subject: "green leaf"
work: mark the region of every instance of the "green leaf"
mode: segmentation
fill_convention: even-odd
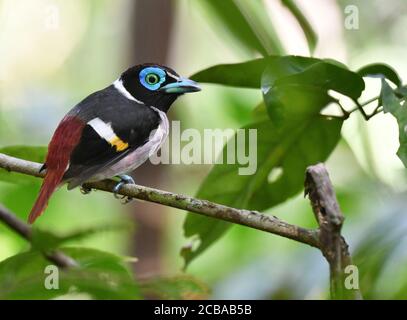
[[[294,118],[306,117],[310,113],[319,112],[322,108],[335,100],[328,94],[328,90],[332,90],[355,99],[360,96],[364,88],[364,83],[362,78],[357,74],[336,65],[322,61],[306,60],[295,57],[283,57],[270,62],[262,78],[262,88],[264,99],[270,119],[275,123],[280,124],[284,121],[293,121]]]
[[[277,58],[277,56],[271,56],[267,58],[253,60],[241,63],[216,65],[201,71],[191,76],[192,79],[198,82],[219,84],[229,86],[248,88],[260,89],[261,85],[261,77],[269,61]]]
[[[243,46],[250,50],[254,50],[265,56],[271,53],[283,53],[282,46],[270,20],[263,2],[258,0],[247,1],[243,0],[205,0],[200,2],[207,6],[216,18],[223,28],[228,30]]]
[[[314,85],[327,90],[331,89],[348,96],[352,98],[358,98],[364,89],[364,83],[362,78],[354,72],[350,71],[342,64],[334,60],[324,60],[313,58],[298,56],[270,56],[268,57],[235,64],[227,64],[217,65],[201,71],[192,76],[193,80],[204,83],[211,83],[237,87],[258,89],[262,87],[263,91],[277,84],[277,79],[280,83],[303,84]]]
[[[270,57],[267,61],[267,66],[263,71],[261,75],[261,86],[263,90],[267,89],[269,87],[273,86],[276,80],[282,78],[297,74],[302,72],[313,65],[323,61],[319,59],[299,56],[276,56],[274,57]]]
[[[51,264],[39,251],[32,251],[16,255],[5,260],[0,263],[0,299],[52,299],[68,293],[88,293],[92,298],[99,299],[135,299],[140,297],[138,287],[135,283],[129,271],[123,262],[121,258],[109,253],[93,249],[83,248],[66,248],[61,250],[78,262],[79,267],[66,270],[59,270],[59,289],[47,289],[44,284],[45,278],[50,275],[45,273],[45,268]]]
[[[170,300],[200,300],[207,299],[209,294],[209,288],[202,282],[188,275],[182,275],[174,277],[162,277],[149,279],[140,283],[140,288],[144,296],[148,298]]]
[[[264,99],[270,119],[276,124],[281,125],[284,121],[288,121],[292,122],[297,120],[319,112],[323,107],[334,101],[325,91],[317,87],[302,85],[279,85],[274,87],[264,95]]]
[[[246,62],[233,64],[225,64],[217,65],[201,71],[191,76],[192,79],[199,82],[219,84],[229,86],[258,89],[261,88],[262,82],[262,76],[267,67],[273,64],[273,70],[275,74],[275,78],[297,73],[302,71],[313,64],[322,61],[318,59],[299,56],[267,56],[269,57],[252,60]]]
[[[261,122],[269,119],[266,107],[264,101],[263,101],[257,105],[253,110],[252,112],[252,116],[253,122]]]
[[[407,125],[407,101],[402,106],[400,101],[395,94],[393,90],[390,86],[385,79],[382,79],[382,87],[380,97],[384,108],[384,112],[388,112],[392,114],[396,119],[398,124],[399,130],[399,143],[400,145],[397,154],[403,163],[406,168],[407,166],[407,131],[406,133]]]
[[[283,75],[293,74],[301,71],[315,63],[322,61],[318,59],[298,56],[269,56],[265,58],[252,60],[240,63],[224,64],[220,64],[198,72],[191,76],[192,79],[199,82],[214,83],[229,86],[256,89],[260,89],[262,82],[262,76],[267,67],[274,62],[274,67],[275,77],[277,78]]]
[[[7,155],[18,158],[35,162],[43,163],[47,152],[47,147],[41,146],[29,146],[18,145],[14,146],[9,146],[0,148],[0,152]],[[19,184],[37,184],[40,182],[37,178],[22,174],[13,172],[9,172],[1,167],[0,170],[0,181],[4,181]]]
[[[301,71],[300,66],[297,65],[297,72],[283,77],[276,79],[274,83],[263,83],[261,87],[288,84],[293,84],[310,86],[314,86],[322,89],[326,91],[332,90],[347,96],[353,99],[359,98],[365,87],[363,79],[357,74],[344,68],[326,61],[320,61],[312,64]],[[269,74],[273,74],[274,66],[272,63],[265,72],[265,75]],[[291,63],[295,65],[298,59],[282,58],[282,60],[292,60]]]
[[[293,0],[282,0],[283,5],[287,7],[287,8],[291,13],[297,20],[301,27],[307,40],[308,46],[311,54],[312,53],[313,53],[315,49],[318,39],[316,34],[311,25]]]
[[[395,70],[391,67],[389,65],[380,63],[375,63],[377,64],[371,64],[364,67],[357,71],[358,74],[363,77],[373,77],[386,78],[391,81],[397,86],[401,86],[402,82],[399,76]]]
[[[304,174],[307,166],[326,160],[339,141],[342,119],[331,119],[318,115],[319,109],[314,106],[313,113],[299,121],[287,122],[282,126],[277,126],[269,120],[250,125],[243,129],[257,129],[257,171],[252,175],[239,175],[240,164],[227,164],[228,144],[223,148],[223,164],[216,164],[201,185],[196,197],[238,208],[243,208],[253,210],[265,210],[282,202],[295,195],[303,189]],[[187,265],[200,254],[223,235],[230,225],[226,222],[189,213],[184,224],[184,232],[186,237],[191,237],[195,240],[199,240],[197,248],[183,250],[182,254]],[[252,144],[245,138],[244,144],[246,152]],[[276,171],[280,171],[278,177],[273,177]],[[233,143],[237,140],[231,139],[227,144]]]
[[[399,87],[395,90],[397,94],[403,97],[407,97],[407,86],[402,86],[400,87]]]

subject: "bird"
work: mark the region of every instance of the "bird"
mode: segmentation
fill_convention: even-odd
[[[45,176],[36,200],[28,216],[28,221],[31,225],[44,212],[53,193],[62,185],[66,183],[68,190],[81,186],[87,182],[92,182],[116,177],[120,178],[113,191],[116,196],[124,184],[134,183],[133,178],[127,175],[147,160],[152,154],[158,150],[167,138],[169,131],[169,122],[167,116],[167,112],[175,100],[185,93],[201,91],[201,87],[194,81],[180,76],[170,68],[159,64],[145,63],[131,67],[122,73],[118,79],[105,88],[89,95],[70,110],[59,123],[49,143],[45,162],[40,169],[40,173],[45,170]],[[85,193],[90,190],[82,189]]]

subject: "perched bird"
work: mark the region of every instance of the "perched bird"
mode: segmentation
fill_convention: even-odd
[[[40,171],[47,169],[45,177],[36,201],[29,215],[28,222],[32,223],[40,216],[45,209],[52,194],[61,184],[68,183],[69,190],[88,182],[111,178],[117,176],[121,179],[114,190],[116,194],[125,183],[134,183],[133,179],[125,174],[132,171],[148,159],[154,152],[158,150],[168,135],[169,125],[166,113],[174,101],[181,95],[188,92],[195,92],[201,90],[196,82],[179,76],[176,72],[167,67],[155,64],[145,64],[132,67],[126,71],[111,85],[88,96],[67,113],[58,126],[49,144],[46,160]]]

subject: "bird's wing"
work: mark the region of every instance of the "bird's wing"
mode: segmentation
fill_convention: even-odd
[[[144,144],[148,141],[151,132],[158,127],[160,120],[158,113],[149,107],[139,104],[121,96],[117,96],[110,94],[88,101],[84,101],[81,106],[78,106],[78,110],[74,111],[76,117],[84,120],[86,124],[83,130],[78,144],[72,152],[69,163],[69,167],[64,176],[64,180],[69,182],[68,189],[71,189],[82,184],[101,172],[113,165]]]
[[[60,184],[63,178],[66,169],[69,163],[70,156],[80,138],[84,125],[83,121],[78,118],[68,115],[67,115],[59,124],[53,136],[49,146],[45,164],[41,167],[40,171],[47,168],[45,176],[38,196],[32,208],[28,219],[29,223],[33,223],[36,219],[46,208],[48,201],[52,194]]]

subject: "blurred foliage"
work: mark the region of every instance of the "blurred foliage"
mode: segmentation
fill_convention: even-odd
[[[77,230],[68,234],[62,235],[57,235],[53,233],[46,231],[40,229],[35,227],[32,230],[32,235],[30,240],[32,247],[38,250],[42,251],[46,251],[55,249],[68,242],[80,240],[93,236],[94,234],[111,231],[122,231],[131,225],[120,224],[115,225],[111,225],[93,226],[93,227],[81,230]]]
[[[172,300],[189,300],[206,299],[209,295],[209,290],[207,286],[199,280],[196,279],[188,275],[179,275],[181,276],[169,277],[162,277],[146,280],[140,282],[140,288],[144,295],[149,298]]]
[[[281,0],[282,4],[285,5],[292,14],[296,19],[300,25],[305,36],[307,40],[308,46],[311,54],[313,53],[316,47],[318,39],[317,35],[313,28],[306,17],[302,12],[300,8],[299,8],[294,0]]]
[[[301,0],[249,1],[237,0],[184,2],[180,0],[173,44],[175,52],[172,64],[178,64],[180,71],[204,69],[193,76],[196,81],[222,85],[205,88],[203,93],[183,98],[179,116],[185,127],[231,126],[258,129],[258,170],[254,176],[240,176],[235,165],[214,165],[204,179],[209,167],[171,166],[169,174],[174,182],[171,190],[190,194],[199,189],[196,196],[233,206],[261,210],[302,226],[316,227],[308,203],[300,196],[305,166],[326,160],[342,208],[347,218],[343,232],[353,252],[355,264],[360,267],[360,285],[365,298],[391,298],[402,299],[407,297],[407,274],[400,261],[407,262],[404,237],[406,233],[405,196],[406,169],[396,172],[402,182],[401,186],[387,185],[362,166],[354,146],[341,139],[341,132],[348,130],[357,113],[356,101],[368,109],[372,105],[362,102],[371,100],[375,111],[388,113],[399,125],[399,157],[407,166],[406,103],[407,90],[401,79],[403,65],[371,64],[361,53],[371,52],[374,57],[379,49],[395,49],[404,44],[402,36],[403,19],[398,19],[407,8],[402,0],[391,0],[396,5],[384,8],[375,0],[371,2],[339,0],[333,7],[340,12],[349,4],[359,7],[361,29],[356,32],[345,30],[350,56],[347,64],[331,59],[320,59],[290,55],[284,56],[287,47],[285,25],[281,26],[271,13],[277,1],[299,27],[310,53],[320,57],[321,29]],[[78,193],[59,190],[52,200],[47,211],[34,230],[32,246],[0,224],[0,299],[33,299],[76,298],[117,299],[159,298],[164,299],[244,298],[301,299],[329,297],[327,266],[317,251],[274,236],[239,226],[229,229],[229,224],[204,217],[188,215],[184,223],[184,234],[196,242],[183,251],[187,261],[198,260],[189,266],[188,275],[170,276],[179,273],[180,260],[176,252],[184,241],[181,233],[182,215],[171,215],[163,249],[164,275],[157,277],[135,280],[124,257],[128,255],[130,234],[137,232],[117,204],[103,193],[95,193],[85,197]],[[42,14],[50,3],[63,9],[57,29],[43,29],[36,19],[36,28],[25,27],[25,35],[41,44],[31,48],[21,46],[26,42],[7,28],[0,36],[20,45],[4,52],[31,52],[31,59],[12,58],[16,71],[6,77],[0,72],[0,82],[8,88],[0,93],[0,142],[5,146],[0,152],[24,159],[43,162],[46,147],[25,146],[45,144],[57,122],[69,106],[109,82],[127,65],[124,54],[131,31],[126,34],[129,2],[90,1],[66,3],[58,0],[46,2],[39,0],[38,12],[30,11],[24,21]],[[24,220],[38,191],[41,180],[0,170],[0,201]],[[58,248],[78,261],[80,267],[61,272],[60,290],[44,290],[44,269],[49,263],[40,251],[47,251]],[[338,117],[344,100],[356,111],[347,119]],[[353,140],[363,135],[364,127],[385,116],[378,114],[371,122],[361,124]],[[381,80],[380,91],[370,89],[368,79],[373,77]],[[315,9],[323,21],[332,18],[322,7]],[[367,64],[355,73],[346,66]],[[359,149],[371,148],[369,140],[365,139]],[[367,152],[366,162],[374,162],[373,156]],[[4,1],[0,1],[0,10],[6,10]],[[2,23],[14,18],[10,13]],[[377,60],[387,59],[387,52]],[[366,101],[361,91],[370,95]],[[226,156],[227,145],[220,157]],[[239,63],[219,64],[226,61]]]
[[[228,31],[243,45],[249,49],[254,50],[260,53],[264,56],[274,53],[281,54],[283,50],[279,39],[275,33],[274,28],[269,18],[265,9],[264,1],[256,0],[248,2],[243,0],[229,0],[225,1],[211,0],[201,0],[202,3],[210,8],[222,28],[225,26]]]
[[[49,275],[45,273],[46,267],[51,263],[38,251],[32,251],[19,254],[0,262],[0,299],[48,299],[69,293],[85,292],[97,299],[134,299],[139,297],[139,290],[132,278],[131,274],[120,258],[108,253],[93,249],[83,248],[63,248],[61,251],[68,255],[78,262],[79,266],[59,271],[59,289],[48,289],[44,286],[45,278]]]

